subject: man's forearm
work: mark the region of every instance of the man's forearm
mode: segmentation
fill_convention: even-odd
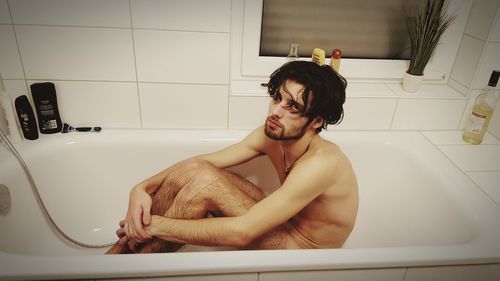
[[[146,228],[147,233],[161,239],[173,242],[209,246],[228,246],[243,247],[252,241],[252,238],[248,236],[243,225],[234,217],[205,218],[196,220],[182,219],[173,219],[160,216],[153,216],[153,220],[150,226]]]

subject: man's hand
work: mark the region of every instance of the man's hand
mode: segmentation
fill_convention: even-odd
[[[131,192],[129,201],[129,205],[126,217],[123,223],[123,227],[120,222],[120,225],[124,231],[124,235],[120,237],[120,241],[124,237],[130,242],[137,243],[135,244],[141,243],[152,238],[144,229],[144,226],[148,226],[151,222],[151,217],[150,213],[152,202],[150,195],[141,188],[134,188]]]
[[[145,225],[144,231],[145,229],[146,233],[152,237],[160,233],[159,225],[163,218],[164,219],[166,218],[162,216],[153,215],[151,219],[151,221],[150,225],[146,226]]]
[[[119,239],[117,243],[123,246],[124,246],[128,247],[130,251],[134,253],[136,252],[136,248],[139,243],[129,240],[129,239],[124,230],[125,220],[123,220],[119,222],[120,228],[116,231],[116,235],[117,235]]]

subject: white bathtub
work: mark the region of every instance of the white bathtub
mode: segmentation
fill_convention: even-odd
[[[339,144],[351,160],[358,177],[360,197],[360,207],[355,229],[342,249],[261,251],[212,251],[190,252],[139,255],[103,256],[105,248],[89,249],[71,244],[60,237],[45,217],[20,166],[4,145],[0,145],[0,183],[9,187],[12,199],[10,210],[0,214],[0,279],[47,279],[133,277],[228,273],[249,273],[279,271],[384,268],[400,268],[427,266],[500,263],[500,209],[474,184],[419,132],[323,132],[323,136]],[[117,223],[126,213],[129,191],[136,183],[175,162],[193,155],[221,148],[244,137],[248,131],[105,130],[100,133],[75,133],[48,135],[34,142],[26,141],[15,145],[29,167],[45,205],[56,224],[71,238],[85,244],[100,245],[114,242]],[[278,185],[273,167],[264,157],[234,169],[270,192]]]

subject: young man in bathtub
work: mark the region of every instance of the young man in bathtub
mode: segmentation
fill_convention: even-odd
[[[358,197],[356,177],[349,161],[336,144],[322,138],[318,133],[329,124],[339,123],[343,116],[346,81],[328,66],[320,66],[311,62],[298,61],[285,64],[271,75],[268,88],[271,97],[268,116],[263,126],[256,129],[240,142],[216,152],[199,156],[180,162],[135,186],[130,194],[128,211],[117,232],[119,240],[107,253],[154,252],[176,251],[184,243],[209,246],[229,246],[245,249],[278,249],[331,248],[340,247],[352,231],[356,217],[358,205]],[[240,164],[262,155],[267,155],[273,164],[282,186],[267,196],[255,185],[237,175],[228,172],[223,169]]]

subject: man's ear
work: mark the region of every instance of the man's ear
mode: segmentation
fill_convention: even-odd
[[[312,125],[314,129],[318,129],[318,128],[322,127],[325,121],[322,117],[318,116],[313,120]]]

